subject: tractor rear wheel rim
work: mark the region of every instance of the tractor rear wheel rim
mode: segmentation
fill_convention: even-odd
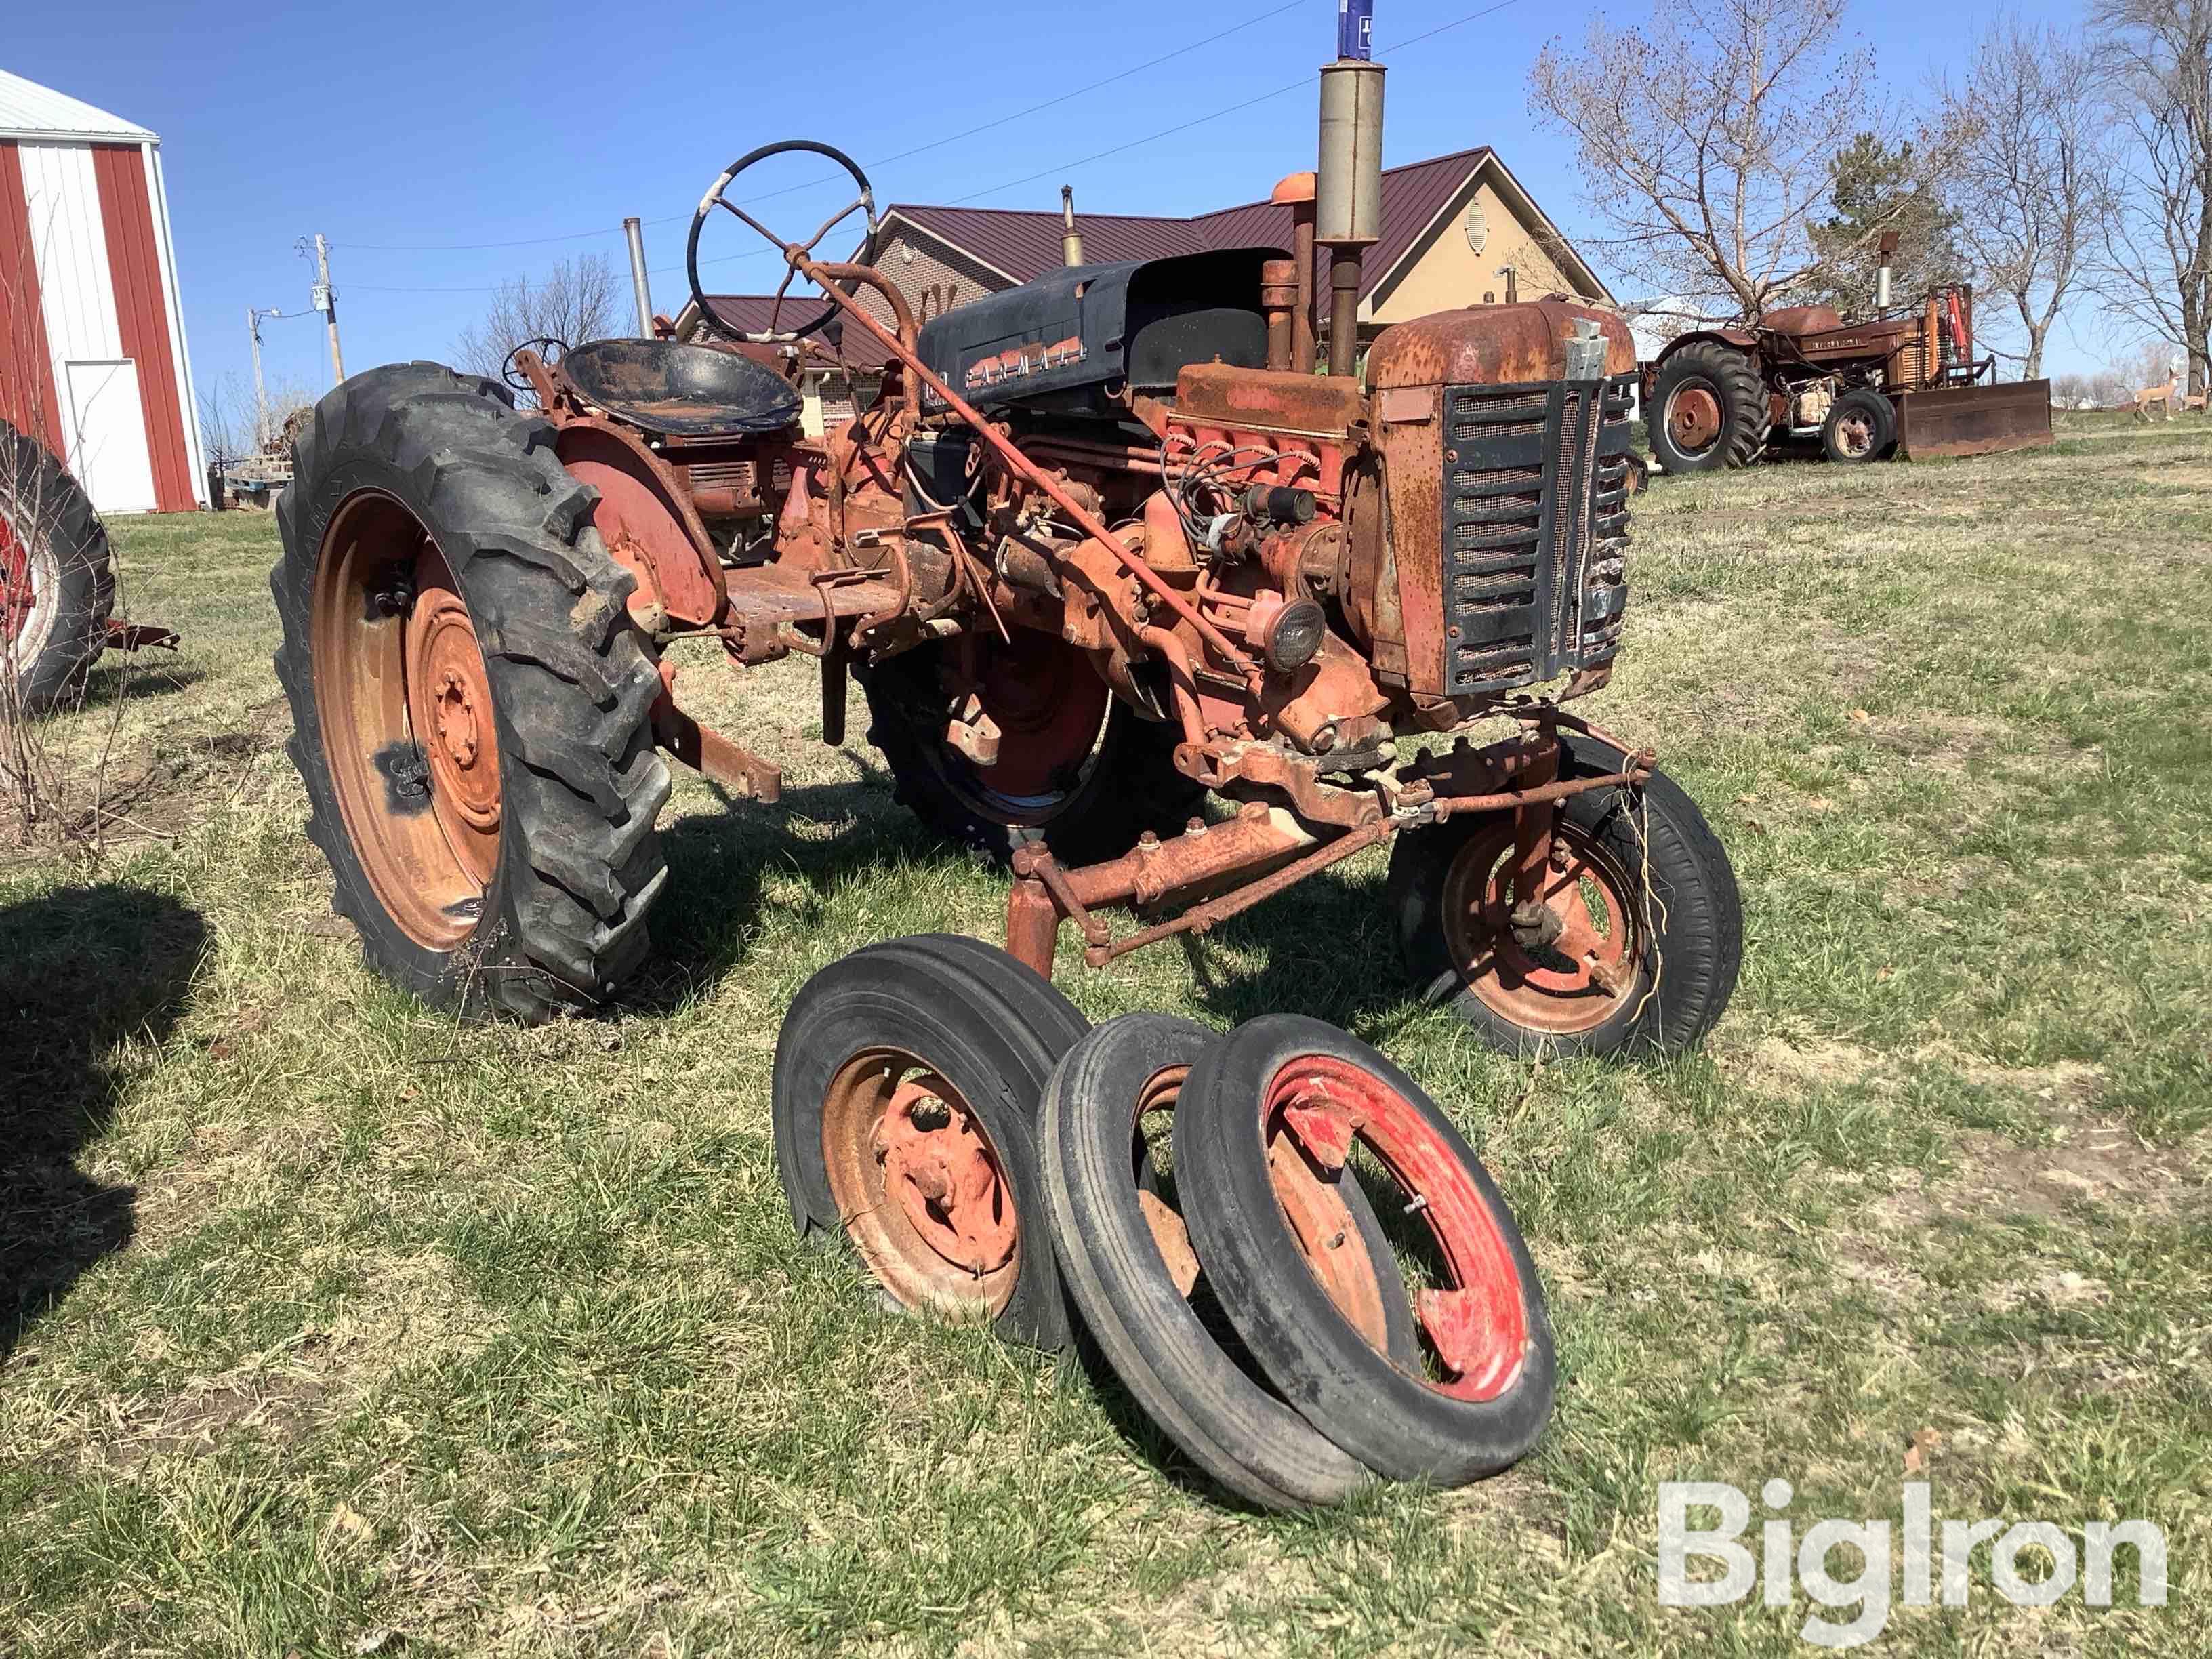
[[[37,565],[29,550],[18,541],[4,513],[0,513],[0,643],[11,644],[27,630],[29,621],[37,607],[40,584]]]
[[[1081,653],[1060,641],[1030,629],[1017,629],[1010,644],[993,640],[978,641],[976,700],[1000,731],[997,760],[988,767],[979,766],[948,748],[957,787],[990,822],[1037,824],[1050,817],[1079,784],[1098,746],[1112,696],[1109,689]]]
[[[1530,1340],[1521,1271],[1480,1185],[1454,1148],[1418,1109],[1380,1077],[1337,1055],[1310,1054],[1291,1058],[1274,1071],[1261,1097],[1261,1131],[1269,1146],[1287,1138],[1321,1163],[1340,1165],[1353,1139],[1370,1152],[1397,1190],[1400,1212],[1416,1216],[1434,1243],[1440,1283],[1422,1287],[1413,1299],[1415,1316],[1443,1376],[1422,1378],[1426,1387],[1457,1400],[1483,1401],[1498,1398],[1520,1377]],[[1388,1358],[1383,1340],[1353,1322],[1364,1341]],[[1391,1201],[1389,1193],[1370,1191],[1378,1207]]]
[[[910,1308],[1000,1314],[1008,1304],[1018,1277],[1022,1246],[1013,1191],[988,1130],[958,1090],[939,1072],[908,1051],[889,1048],[866,1050],[848,1060],[830,1079],[821,1118],[828,1182],[845,1229],[877,1278],[896,1301]]]
[[[1553,860],[1545,875],[1541,900],[1560,921],[1559,937],[1552,945],[1531,951],[1512,931],[1515,835],[1510,817],[1473,838],[1461,849],[1445,878],[1442,903],[1445,942],[1465,986],[1494,1012],[1524,1030],[1555,1036],[1583,1034],[1603,1024],[1634,994],[1643,953],[1643,927],[1636,881],[1609,849],[1578,823],[1561,814],[1554,823]]]
[[[496,725],[487,670],[466,604],[435,541],[404,503],[380,491],[362,491],[347,500],[327,528],[315,574],[310,637],[315,706],[341,819],[373,892],[393,921],[417,946],[450,951],[474,932],[499,854],[501,802]]]
[[[1697,453],[1711,447],[1718,438],[1723,424],[1723,408],[1715,391],[1705,384],[1692,382],[1681,386],[1670,396],[1666,412],[1666,425],[1671,439],[1683,453]]]

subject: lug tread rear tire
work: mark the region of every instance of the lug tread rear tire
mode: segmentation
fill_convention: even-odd
[[[356,924],[371,966],[432,1002],[477,1013],[495,1008],[531,1021],[604,1001],[638,966],[649,949],[646,917],[668,879],[654,825],[671,790],[667,769],[653,747],[649,713],[661,684],[649,647],[626,612],[635,579],[611,558],[590,519],[597,493],[570,477],[555,457],[550,423],[516,410],[495,383],[422,362],[368,371],[326,394],[294,445],[294,480],[278,503],[284,556],[270,575],[284,638],[274,661],[296,722],[289,751],[308,789],[308,833],[335,872],[334,908]],[[493,694],[501,761],[502,846],[478,929],[458,951],[429,952],[403,934],[380,902],[350,843],[323,750],[311,652],[314,578],[325,528],[352,492],[370,486],[392,492],[430,530],[470,608]]]
[[[16,707],[27,715],[47,713],[79,686],[103,650],[114,603],[115,576],[106,531],[84,490],[46,447],[0,421],[0,507],[24,556],[46,563],[47,585],[40,611],[30,618],[32,629],[8,647],[15,675]]]
[[[1670,475],[1740,468],[1756,463],[1765,447],[1771,428],[1766,393],[1750,352],[1741,349],[1708,340],[1684,346],[1668,356],[1654,375],[1652,400],[1657,417],[1647,425],[1647,437],[1653,453]],[[1676,449],[1666,428],[1665,413],[1674,388],[1691,380],[1705,382],[1714,391],[1722,409],[1723,428],[1713,446],[1692,456]]]

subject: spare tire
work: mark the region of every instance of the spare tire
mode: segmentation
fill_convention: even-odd
[[[0,664],[13,673],[15,707],[27,714],[46,713],[77,686],[103,649],[114,599],[114,580],[107,535],[87,495],[52,453],[6,422],[0,422]]]

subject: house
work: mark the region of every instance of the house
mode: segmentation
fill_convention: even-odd
[[[208,502],[177,279],[158,137],[151,131],[63,94],[0,70],[0,416],[61,455],[101,514],[190,510]]]
[[[1380,240],[1364,253],[1359,314],[1364,338],[1389,324],[1445,309],[1558,292],[1611,306],[1612,295],[1492,151],[1483,146],[1383,171]],[[919,322],[1061,266],[1063,222],[1059,212],[896,204],[884,210],[874,263],[900,290]],[[1291,246],[1291,209],[1261,200],[1194,216],[1078,215],[1085,255],[1093,262],[1158,258],[1250,246]],[[866,394],[867,380],[881,368],[883,352],[858,329],[845,330],[846,357]],[[757,296],[708,296],[718,314],[751,313],[761,303]],[[696,338],[701,325],[696,304],[688,304],[675,323],[678,338]],[[888,323],[890,308],[879,296],[864,288],[861,299],[872,314]],[[1326,252],[1317,258],[1316,291],[1326,311]]]

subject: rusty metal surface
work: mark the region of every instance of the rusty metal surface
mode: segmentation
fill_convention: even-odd
[[[1899,446],[1909,457],[1917,459],[1964,456],[2043,447],[2054,443],[2049,380],[1935,388],[1905,392],[1897,397]]]
[[[580,344],[561,357],[553,378],[566,380],[588,402],[650,432],[696,435],[779,432],[799,421],[801,399],[796,387],[773,371],[739,355],[670,341],[607,339]]]
[[[175,650],[181,641],[178,631],[161,625],[130,623],[118,618],[111,618],[106,625],[105,648],[132,652],[143,648],[156,647]]]
[[[702,725],[677,705],[673,696],[674,665],[664,660],[660,665],[663,690],[650,712],[656,742],[678,760],[744,798],[770,805],[781,799],[781,770],[712,728]]]
[[[1375,388],[1450,384],[1516,384],[1561,379],[1565,374],[1565,343],[1578,320],[1597,323],[1607,343],[1605,375],[1627,374],[1636,368],[1634,343],[1625,321],[1615,313],[1565,301],[1547,300],[1515,304],[1468,307],[1393,325],[1384,331],[1369,354],[1368,381]]]
[[[650,452],[635,433],[615,423],[585,416],[570,416],[559,422],[555,453],[574,477],[600,492],[592,520],[616,560],[639,577],[639,586],[629,602],[634,615],[658,605],[665,622],[689,627],[706,627],[719,619],[726,591],[722,567],[708,533],[673,470]]]

